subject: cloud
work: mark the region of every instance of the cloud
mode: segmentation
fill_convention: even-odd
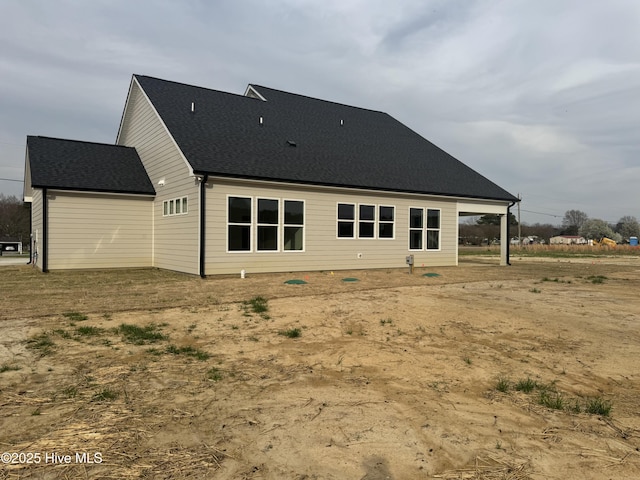
[[[0,94],[0,177],[13,176],[23,168],[24,154],[20,147],[28,133],[109,142],[114,140],[132,73],[139,73],[242,94],[246,84],[252,83],[387,112],[511,192],[523,194],[529,211],[563,211],[570,207],[610,217],[639,214],[633,198],[640,178],[637,127],[640,122],[636,99],[640,98],[640,3],[621,0],[604,2],[499,0],[330,0],[323,2],[307,0],[186,0],[182,1],[68,0],[7,0],[0,5]],[[554,219],[527,214],[527,222]],[[0,181],[0,192],[16,187]]]

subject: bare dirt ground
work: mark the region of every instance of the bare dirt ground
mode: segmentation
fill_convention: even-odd
[[[0,452],[23,453],[3,458],[0,479],[126,478],[211,479],[640,479],[640,258],[567,260],[514,259],[512,267],[498,267],[493,259],[465,259],[459,267],[389,270],[285,274],[201,279],[154,270],[41,274],[25,266],[0,268]],[[126,326],[163,338],[125,337]],[[588,413],[598,402],[611,412]],[[284,284],[289,279],[307,280],[303,285]],[[515,389],[528,383],[534,389],[528,393]]]

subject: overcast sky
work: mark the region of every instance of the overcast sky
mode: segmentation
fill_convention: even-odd
[[[521,194],[522,222],[559,224],[566,210],[577,209],[613,223],[626,214],[640,218],[640,2],[636,0],[585,1],[581,0],[308,0],[90,0],[0,0],[0,178],[23,180],[26,135],[36,135],[114,143],[132,74],[137,73],[242,94],[248,82],[388,113],[514,195]],[[0,193],[22,196],[22,183],[0,180]]]

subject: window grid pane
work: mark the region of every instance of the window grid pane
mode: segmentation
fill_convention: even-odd
[[[258,199],[258,224],[278,224],[279,221],[278,216],[278,200],[264,199]]]
[[[435,250],[439,249],[439,236],[440,232],[437,230],[427,230],[427,250],[435,249]]]
[[[422,250],[423,246],[423,233],[422,229],[418,230],[419,229],[410,229],[410,250]]]
[[[304,202],[300,201],[290,201],[284,200],[284,221],[285,225],[304,225]]]

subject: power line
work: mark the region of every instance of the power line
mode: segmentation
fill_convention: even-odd
[[[523,212],[531,213],[535,214],[542,215],[550,216],[556,218],[560,218],[563,216],[561,215],[551,214],[547,213],[530,211],[528,210],[522,209]]]
[[[10,181],[24,183],[24,181],[22,180],[13,179],[5,178],[0,178],[0,180],[6,181]]]

